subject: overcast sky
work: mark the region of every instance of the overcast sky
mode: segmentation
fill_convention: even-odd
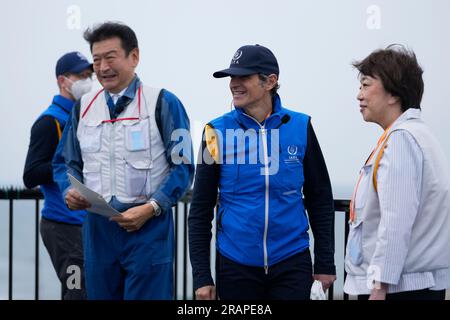
[[[48,106],[57,90],[54,68],[57,59],[66,52],[77,50],[91,58],[88,45],[82,38],[83,31],[94,24],[110,20],[122,21],[134,29],[139,40],[141,60],[136,72],[146,84],[166,88],[174,93],[182,100],[190,117],[196,149],[199,144],[202,125],[229,110],[231,99],[228,87],[228,79],[213,79],[212,72],[227,67],[236,49],[242,45],[259,43],[270,48],[278,58],[280,69],[280,95],[285,106],[310,115],[327,163],[336,196],[347,196],[357,177],[358,170],[383,131],[376,125],[365,123],[362,119],[356,97],[359,84],[356,71],[350,66],[352,61],[363,58],[376,49],[385,47],[392,43],[401,43],[414,50],[424,70],[425,92],[422,103],[423,117],[438,137],[450,159],[449,90],[450,58],[450,0],[401,0],[379,1],[351,0],[293,1],[237,0],[102,0],[88,1],[38,0],[1,1],[2,17],[0,23],[2,48],[0,55],[3,71],[0,83],[1,92],[0,143],[2,151],[0,159],[0,186],[13,185],[22,187],[22,172],[28,146],[30,128],[37,116]]]

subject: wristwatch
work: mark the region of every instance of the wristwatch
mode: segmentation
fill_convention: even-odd
[[[154,210],[154,216],[158,216],[160,215],[162,211],[161,208],[156,200],[152,199],[150,199],[149,203],[151,204]]]

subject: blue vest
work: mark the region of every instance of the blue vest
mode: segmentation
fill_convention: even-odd
[[[43,217],[50,220],[72,224],[82,224],[86,213],[85,211],[70,211],[65,204],[63,198],[62,194],[55,182],[49,184],[41,185],[40,188],[44,196],[44,205],[41,213]],[[51,105],[38,117],[38,120],[45,116],[50,116],[58,120],[62,131],[70,115],[71,110],[74,102],[59,95],[56,95],[53,100]]]
[[[307,142],[307,129],[309,116],[283,108],[279,96],[275,96],[273,112],[264,122],[264,130],[255,120],[248,116],[240,109],[236,109],[209,123],[218,133],[220,169],[219,192],[219,210],[217,216],[218,227],[217,240],[217,247],[221,254],[240,264],[259,267],[270,266],[304,250],[309,247],[308,222],[302,199],[302,189],[304,180],[303,163]],[[247,137],[239,142],[229,133],[235,130],[247,133]],[[264,158],[265,150],[270,160],[266,168]],[[291,117],[284,125],[282,119]]]

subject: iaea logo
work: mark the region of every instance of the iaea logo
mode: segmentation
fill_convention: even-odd
[[[242,55],[242,51],[241,50],[237,50],[232,59],[231,64],[237,64],[239,63],[238,60]]]
[[[295,145],[290,145],[287,150],[290,156],[291,155],[296,155],[298,150],[297,146]]]

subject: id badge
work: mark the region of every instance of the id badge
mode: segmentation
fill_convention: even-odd
[[[130,134],[130,144],[132,151],[142,150],[145,149],[145,146],[142,133],[140,130],[135,130],[137,131],[131,131]]]

